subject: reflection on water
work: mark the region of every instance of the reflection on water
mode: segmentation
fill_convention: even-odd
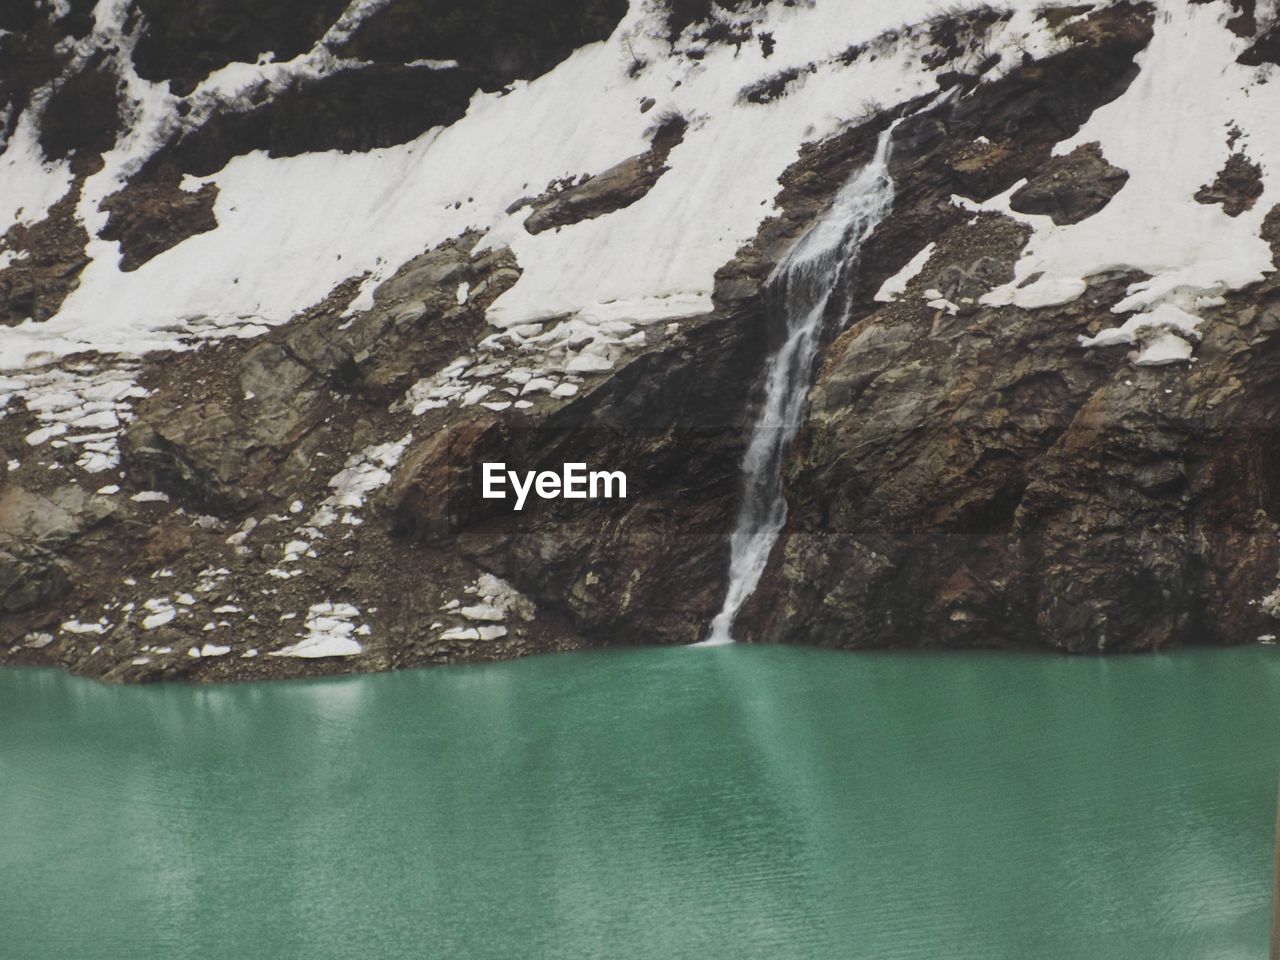
[[[119,689],[42,671],[0,672],[0,955],[29,960],[80,958],[731,958],[1139,960],[1264,956],[1280,705],[1280,664],[1273,650],[1206,651],[1110,660],[994,655],[835,654],[799,649],[724,647],[559,656],[508,664],[290,684]]]

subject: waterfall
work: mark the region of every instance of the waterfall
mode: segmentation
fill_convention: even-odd
[[[781,478],[782,463],[800,424],[824,330],[824,319],[831,300],[855,262],[860,247],[888,213],[893,203],[893,183],[888,170],[889,144],[896,121],[880,135],[873,159],[843,186],[828,212],[800,239],[768,279],[766,293],[771,311],[779,311],[785,326],[785,340],[768,361],[765,372],[764,400],[743,460],[744,491],[731,540],[729,583],[723,607],[712,623],[706,645],[731,643],[731,626],[741,606],[754,591],[787,516]],[[849,314],[845,304],[839,322],[842,327]]]

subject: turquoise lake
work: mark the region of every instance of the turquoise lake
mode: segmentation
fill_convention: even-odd
[[[10,960],[505,958],[923,960],[1215,960],[1265,957],[1280,739],[1280,649],[1259,647],[1108,659],[996,654],[846,654],[794,648],[724,647],[560,655],[510,663],[296,683],[117,688],[48,671],[0,671],[0,957]]]

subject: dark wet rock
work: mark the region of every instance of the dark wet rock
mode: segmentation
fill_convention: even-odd
[[[142,16],[142,31],[133,53],[135,67],[140,77],[155,81],[169,80],[174,91],[185,94],[210,72],[231,62],[255,62],[261,54],[272,53],[277,61],[286,61],[309,50],[324,34],[347,5],[347,0],[286,0],[268,5],[247,0],[206,0],[196,5],[170,0],[136,0]]]
[[[243,104],[219,111],[157,152],[136,179],[139,183],[166,182],[186,173],[204,177],[224,167],[232,158],[258,149],[279,158],[327,150],[362,151],[405,143],[433,128],[460,120],[477,90],[499,91],[515,79],[539,77],[579,46],[608,37],[626,9],[623,0],[582,0],[529,3],[504,0],[474,9],[466,4],[395,0],[375,10],[351,33],[333,40],[332,54],[353,61],[351,66],[318,78],[300,78],[246,109]],[[281,61],[309,50],[334,22],[347,3],[308,4],[293,0],[266,8],[236,0],[210,0],[194,17],[181,14],[165,0],[142,0],[147,23],[133,57],[142,77],[168,80],[175,91],[186,95],[207,72],[231,61],[254,61],[269,50]]]
[[[113,148],[120,131],[121,81],[113,69],[103,63],[100,55],[83,69],[58,83],[40,115],[39,138],[43,153],[50,159],[62,159],[73,153],[101,154]]]
[[[218,113],[152,157],[140,179],[172,179],[176,171],[202,177],[215,173],[235,157],[258,149],[276,158],[326,150],[363,151],[406,143],[433,127],[451,124],[461,118],[478,86],[478,76],[461,69],[441,70],[427,66],[385,65],[375,64],[346,70],[315,80],[297,81],[262,104],[248,110]]]
[[[1256,34],[1258,27],[1256,0],[1229,0],[1235,15],[1227,20],[1227,28],[1238,36],[1244,38],[1251,38]]]
[[[625,0],[494,0],[483,5],[432,0],[392,0],[362,23],[345,47],[339,48],[346,56],[383,61],[452,60],[485,76],[484,89],[497,89],[515,79],[531,79],[548,70],[579,46],[608,38],[626,11]]]
[[[868,243],[853,287],[854,323],[829,349],[784,475],[789,521],[759,588],[740,618],[740,637],[843,646],[1045,646],[1073,651],[1136,650],[1190,642],[1241,643],[1275,630],[1261,600],[1276,588],[1278,509],[1269,444],[1247,439],[1274,435],[1276,294],[1271,282],[1233,296],[1210,316],[1192,369],[1134,368],[1122,351],[1082,350],[1078,340],[1115,323],[1107,310],[1140,275],[1096,276],[1087,292],[1073,303],[1031,311],[983,306],[973,294],[1009,279],[1026,230],[1001,217],[971,217],[946,202],[958,182],[976,195],[990,195],[1020,180],[1052,179],[1056,138],[1128,82],[1134,23],[1125,11],[1111,10],[1126,26],[1117,34],[1073,20],[1073,35],[1111,47],[1109,57],[1077,47],[1028,68],[1037,77],[1033,90],[1022,72],[983,87],[944,116],[952,140],[933,145],[907,130],[913,147],[891,158],[898,191],[893,212]],[[931,240],[938,247],[900,302],[868,309],[874,289]],[[928,308],[922,292],[931,288],[978,301],[955,313]],[[1096,100],[1067,91],[1073,61],[1094,71],[1085,88]],[[1077,98],[1050,123],[1038,108],[1067,95]]]
[[[431,541],[446,538],[496,510],[491,502],[482,501],[480,475],[482,462],[514,460],[509,429],[494,416],[463,420],[433,434],[407,454],[396,473],[388,497],[393,506],[393,530],[396,535]]]
[[[1195,201],[1206,204],[1220,204],[1227,215],[1235,217],[1252,208],[1264,191],[1261,167],[1237,151],[1229,157],[1212,184],[1201,187],[1195,195]]]
[[[951,109],[950,129],[973,131],[968,137],[955,136],[948,161],[962,194],[984,201],[1013,185],[1022,175],[1049,159],[1054,144],[1074,135],[1093,110],[1121,95],[1138,73],[1132,58],[1151,40],[1153,9],[1148,3],[1134,3],[1105,8],[1084,19],[1072,21],[1063,28],[1063,34],[1073,44],[1060,53],[1040,61],[1023,64],[984,88],[982,95],[963,98]]]
[[[0,60],[5,66],[0,72],[0,117],[4,122],[0,127],[0,149],[5,145],[18,117],[30,105],[33,94],[57,78],[66,66],[69,59],[68,51],[59,45],[66,33],[50,21],[45,10],[28,0],[5,0],[0,6],[0,45]],[[83,5],[84,0],[77,0],[77,6]]]
[[[927,114],[915,114],[904,117],[895,131],[893,143],[893,157],[896,165],[909,165],[917,163],[928,157],[948,139],[949,134],[943,118]]]
[[[1039,173],[1010,197],[1010,208],[1023,213],[1048,215],[1059,225],[1079,222],[1103,209],[1128,180],[1129,174],[1122,169],[1106,162],[1097,143],[1083,144],[1068,154],[1051,159]]]
[[[1280,65],[1280,24],[1274,24],[1266,30],[1245,50],[1237,57],[1237,62],[1249,66],[1261,66],[1265,64]]]
[[[516,470],[559,470],[561,463],[585,463],[589,469],[619,470],[627,474],[627,499],[583,501],[554,500],[530,502],[519,515],[507,509],[459,532],[457,550],[517,585],[542,608],[562,614],[575,631],[600,644],[675,643],[696,641],[721,600],[728,559],[723,532],[731,526],[747,411],[742,404],[763,358],[758,301],[739,301],[701,318],[690,318],[675,345],[640,356],[553,414],[534,422],[507,443],[500,458]]]
[[[1121,277],[1098,283],[1073,304],[1030,312],[1009,308],[979,310],[944,338],[911,336],[902,306],[873,315],[839,339],[812,394],[812,409],[786,472],[789,523],[758,594],[742,617],[748,637],[851,647],[888,645],[1021,646],[1032,643],[1073,651],[1138,650],[1192,642],[1246,643],[1271,628],[1258,602],[1275,587],[1280,510],[1271,447],[1252,438],[1274,436],[1280,371],[1268,354],[1280,327],[1273,291],[1236,298],[1226,309],[1234,319],[1211,323],[1191,372],[1131,368],[1121,355],[1082,351],[1075,340],[1104,324],[1092,305],[1113,302],[1129,280]]]

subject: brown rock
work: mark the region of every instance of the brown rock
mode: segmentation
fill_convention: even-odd
[[[1229,216],[1235,217],[1252,208],[1264,190],[1260,166],[1237,151],[1230,156],[1212,184],[1201,187],[1194,196],[1197,201],[1206,204],[1221,204],[1225,213]]]
[[[666,121],[658,128],[649,151],[623,161],[596,175],[576,183],[556,185],[543,196],[530,201],[535,210],[525,221],[525,229],[532,234],[594,218],[629,206],[645,196],[666,170],[665,159],[669,153],[683,138],[687,123],[679,117]]]
[[[144,551],[145,558],[149,567],[156,567],[170,564],[191,550],[193,543],[190,531],[180,527],[165,525],[153,528]]]
[[[1053,158],[1031,179],[1010,197],[1010,207],[1017,212],[1049,215],[1055,224],[1067,224],[1079,222],[1103,209],[1128,180],[1129,174],[1122,169],[1106,162],[1102,155],[1099,143],[1088,143],[1080,146],[1067,155]]]
[[[174,247],[190,237],[216,229],[218,223],[213,210],[218,191],[216,184],[206,183],[194,192],[182,190],[175,175],[170,179],[132,184],[104,199],[100,208],[110,215],[99,235],[102,239],[120,242],[121,253],[119,265],[123,272],[132,271],[161,253]]]
[[[85,178],[82,174],[75,179],[65,195],[50,207],[45,218],[31,225],[16,223],[0,238],[0,249],[21,252],[27,255],[0,270],[0,325],[15,325],[29,318],[39,322],[47,319],[59,310],[66,297],[79,285],[80,274],[89,261],[85,251],[89,238],[75,213]]]
[[[389,498],[393,506],[393,528],[397,534],[427,540],[447,538],[494,510],[494,503],[481,499],[480,465],[487,460],[512,462],[507,431],[495,417],[469,419],[446,427],[412,449],[402,461],[392,481]]]

